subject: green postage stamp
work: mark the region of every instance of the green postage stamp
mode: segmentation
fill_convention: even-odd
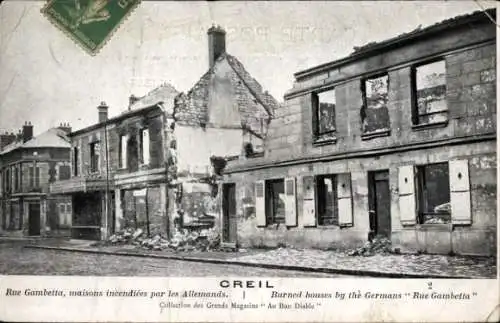
[[[89,53],[95,55],[105,44],[119,26],[142,0],[49,0],[41,11],[50,21],[68,35]]]

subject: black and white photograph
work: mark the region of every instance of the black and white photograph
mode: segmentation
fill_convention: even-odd
[[[92,296],[143,297],[160,313],[150,321],[341,321],[433,321],[414,304],[412,317],[400,308],[398,314],[339,314],[345,297],[352,313],[359,298],[363,308],[398,299],[409,303],[433,299],[434,315],[442,315],[448,301],[470,316],[431,316],[437,320],[496,320],[500,317],[498,292],[497,143],[497,34],[499,28],[494,1],[282,1],[6,0],[0,3],[0,299],[0,320],[143,321],[147,318],[71,313],[29,317],[8,307],[38,297],[48,303],[77,298],[90,304]],[[174,306],[175,291],[152,292],[148,289],[126,292],[98,292],[102,280],[131,279],[175,279],[195,286],[214,278],[213,295],[184,290],[183,305]],[[188,297],[199,297],[199,314],[162,314],[174,307],[187,308]],[[393,288],[391,293],[358,290],[375,283]],[[28,279],[57,282],[52,292],[37,283],[26,288]],[[353,281],[352,292],[341,293],[327,288]],[[218,305],[205,301],[205,297],[220,297]],[[211,307],[228,315],[211,317]],[[418,284],[425,293],[403,285]],[[477,284],[488,288],[459,290]],[[275,310],[269,302],[280,299]],[[300,301],[313,298],[324,303]],[[251,300],[258,306],[241,305]]]

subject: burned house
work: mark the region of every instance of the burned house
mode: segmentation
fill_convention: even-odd
[[[223,198],[223,227],[228,233],[223,235],[223,241],[244,246],[292,246],[342,249],[359,246],[375,236],[383,236],[392,240],[392,248],[401,252],[452,253],[459,254],[496,255],[496,164],[496,27],[482,11],[468,15],[458,17],[384,41],[357,48],[347,57],[296,73],[294,87],[285,94],[285,105],[277,110],[264,143],[264,156],[229,161],[224,171]],[[495,17],[495,10],[488,10],[488,14]]]
[[[141,97],[131,96],[128,109],[118,116],[107,119],[107,107],[104,103],[99,106],[99,123],[70,134],[72,150],[71,159],[72,179],[55,183],[51,187],[51,192],[59,194],[71,194],[73,202],[73,237],[100,239],[124,228],[141,228],[150,235],[159,233],[170,237],[177,228],[196,229],[218,225],[220,209],[218,186],[220,164],[232,156],[238,157],[244,149],[253,156],[261,153],[269,122],[278,103],[250,75],[236,58],[226,53],[225,31],[219,27],[213,27],[208,30],[209,69],[187,93],[180,93],[167,83]]]
[[[71,147],[71,175],[70,179],[54,182],[50,188],[51,194],[64,194],[70,197],[73,203],[71,237],[98,240],[125,226],[143,227],[148,230],[162,225],[165,218],[166,178],[164,148],[164,115],[162,107],[158,104],[134,110],[127,110],[114,118],[108,118],[108,106],[103,102],[97,107],[98,123],[70,133]]]
[[[67,135],[71,130],[68,124],[62,124],[56,128],[52,128],[36,136],[33,136],[33,124],[26,122],[18,134],[8,133],[0,135],[1,148],[0,153],[0,231],[2,235],[17,236],[68,236],[71,223],[71,200],[63,196],[57,195],[49,195],[49,185],[57,180],[69,178],[70,172],[69,158],[70,146]]]

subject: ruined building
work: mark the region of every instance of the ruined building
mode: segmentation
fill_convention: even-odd
[[[295,73],[295,86],[285,94],[285,104],[277,110],[264,143],[264,156],[229,161],[224,171],[223,200],[223,241],[244,246],[274,246],[287,245],[324,248],[350,248],[359,246],[376,236],[384,236],[391,239],[393,249],[402,252],[448,253],[486,255],[496,255],[496,193],[496,27],[482,11],[458,17],[384,41],[357,48],[347,57]],[[487,10],[488,14],[495,17],[495,10]]]
[[[33,136],[34,126],[27,121],[17,135],[12,133],[0,135],[0,142],[2,146],[0,150],[0,231],[1,235],[24,236],[68,236],[71,223],[71,200],[66,197],[57,195],[49,195],[49,185],[57,180],[69,179],[70,173],[69,156],[70,146],[67,134],[72,130],[68,124],[62,124],[56,128],[52,128],[36,136]]]
[[[151,235],[159,233],[170,237],[176,227],[195,229],[217,225],[220,217],[220,207],[217,184],[220,177],[220,169],[228,158],[240,155],[243,149],[250,155],[261,154],[269,122],[278,104],[250,75],[236,58],[226,53],[225,30],[214,26],[208,30],[209,69],[187,93],[180,93],[168,84],[164,84],[142,97],[131,96],[128,108],[121,114],[109,119],[107,113],[108,108],[104,102],[98,108],[98,123],[70,134],[72,151],[71,156],[71,179],[51,184],[51,192],[55,194],[69,194],[73,202],[73,215],[72,236],[76,238],[102,239],[123,228],[141,228]]]

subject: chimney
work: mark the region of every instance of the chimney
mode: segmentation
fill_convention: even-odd
[[[135,95],[132,95],[134,94],[130,95],[129,100],[129,110],[130,110],[132,105],[139,100],[138,99]]]
[[[222,27],[213,25],[212,27],[207,30],[208,38],[209,60],[209,67],[212,68],[215,62],[219,56],[225,52],[225,44],[226,46],[225,37],[226,33]]]
[[[26,142],[32,139],[33,137],[33,125],[30,123],[32,122],[25,122],[25,123],[22,128],[22,138],[23,142]]]
[[[97,107],[98,111],[98,122],[100,123],[104,122],[108,120],[108,107],[107,105],[103,100],[100,105]]]
[[[72,128],[71,127],[69,123],[60,123],[59,127],[57,128],[63,131],[67,134],[71,133]]]

